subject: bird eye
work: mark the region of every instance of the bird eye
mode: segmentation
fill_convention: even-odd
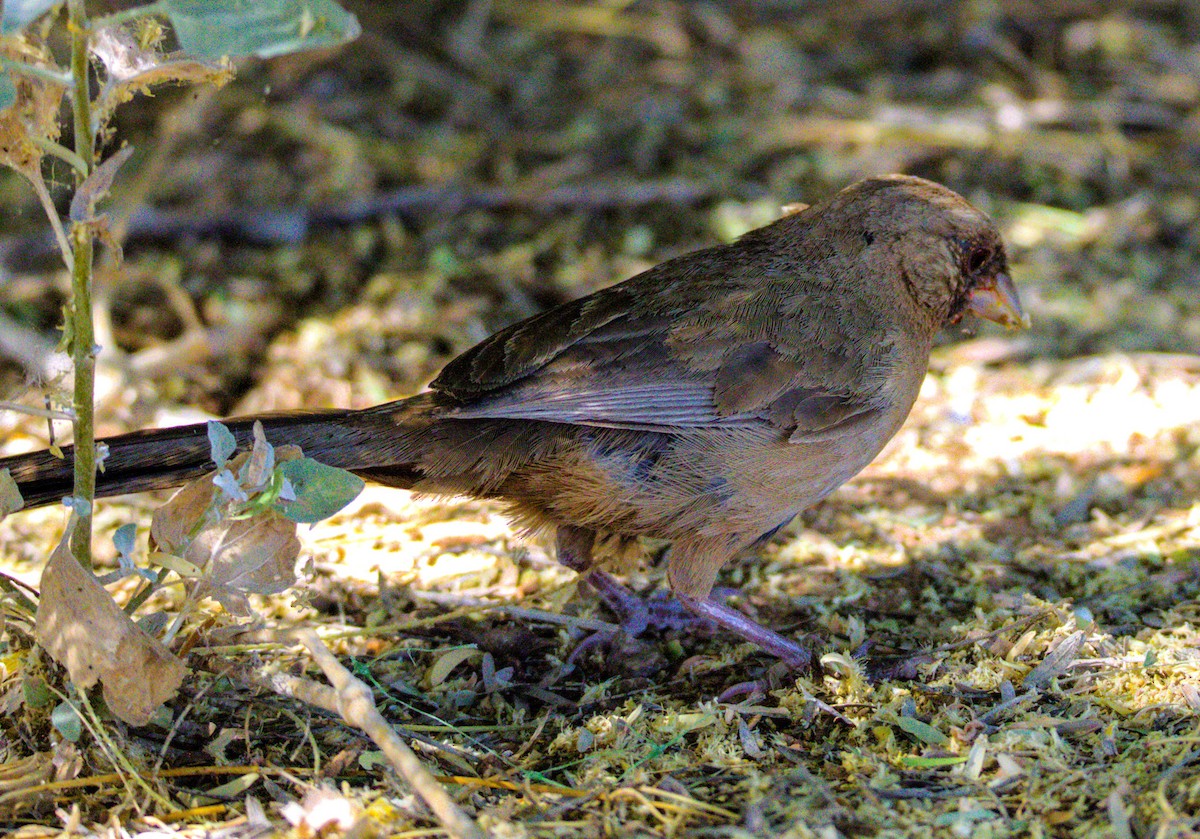
[[[979,246],[971,249],[966,258],[965,263],[966,273],[972,275],[977,273],[990,263],[994,255],[993,249],[987,246]]]

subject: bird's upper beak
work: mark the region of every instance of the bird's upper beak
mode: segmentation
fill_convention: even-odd
[[[1030,327],[1030,318],[1023,310],[1013,282],[1006,272],[997,272],[992,277],[983,279],[968,292],[966,310],[981,318],[995,322],[1011,329]]]

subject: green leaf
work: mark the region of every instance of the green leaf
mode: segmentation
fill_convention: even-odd
[[[56,697],[49,685],[42,677],[26,673],[22,681],[22,691],[25,704],[32,709],[39,710],[49,707],[51,703],[55,701]]]
[[[136,530],[136,525],[129,522],[118,527],[114,533],[112,538],[114,546],[123,560],[131,560],[135,546]]]
[[[459,664],[482,657],[482,652],[473,646],[464,646],[451,649],[438,657],[430,667],[425,676],[425,682],[431,687],[439,686],[447,680],[450,674]]]
[[[8,469],[0,469],[0,520],[9,514],[23,508],[24,502],[17,484]]]
[[[60,0],[2,0],[0,16],[0,34],[10,34],[20,30],[56,5]],[[2,92],[0,92],[0,108],[7,107],[2,100]]]
[[[198,58],[216,59],[226,56],[233,58],[251,55],[266,58],[303,50],[337,45],[352,40],[360,34],[361,28],[356,18],[332,0],[163,0],[159,8],[169,20],[184,51]]]
[[[932,769],[958,765],[966,762],[967,757],[963,756],[931,757],[909,756],[901,756],[900,761],[901,765],[907,768],[917,768]]]
[[[210,448],[210,456],[218,468],[222,468],[237,448],[236,438],[230,430],[222,423],[210,420],[207,424],[207,432]]]
[[[358,761],[360,768],[368,772],[372,772],[381,769],[386,769],[390,764],[383,752],[379,751],[368,751],[360,754]]]
[[[947,736],[935,728],[921,721],[911,717],[900,717],[897,721],[898,726],[905,732],[923,742],[932,745],[942,745],[949,741]]]
[[[7,72],[0,71],[0,111],[7,109],[13,105],[16,99],[16,90],[12,80]]]
[[[64,700],[58,704],[51,713],[50,720],[54,728],[69,742],[78,742],[82,735],[82,724],[78,709]]]
[[[306,457],[285,462],[277,467],[280,474],[291,484],[294,491],[295,501],[279,500],[276,506],[285,517],[297,523],[313,523],[330,517],[351,502],[363,489],[364,483],[360,478],[345,470],[319,463],[311,458]]]

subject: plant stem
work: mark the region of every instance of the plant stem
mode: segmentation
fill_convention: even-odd
[[[72,83],[72,79],[69,74],[55,72],[51,69],[13,60],[0,55],[0,69],[10,72],[44,80],[68,89]]]
[[[77,181],[82,182],[94,167],[94,139],[92,135],[88,45],[90,32],[82,0],[70,0],[69,5],[71,39],[71,71],[74,81],[73,91],[74,143],[76,153],[86,168],[86,172],[77,174]]]
[[[72,554],[83,568],[91,568],[92,510],[95,494],[96,460],[94,416],[95,344],[92,310],[93,231],[85,221],[73,223],[71,230],[72,265],[71,348],[74,371],[74,482],[73,493],[78,520],[71,537]],[[77,189],[94,169],[94,140],[91,122],[88,45],[90,33],[83,0],[70,0],[68,8],[71,43],[71,71],[74,81],[72,93],[75,152],[84,168],[76,173]]]
[[[71,314],[72,322],[72,363],[74,370],[74,484],[72,494],[76,501],[77,522],[72,538],[72,553],[84,568],[91,568],[92,505],[95,493],[96,457],[94,419],[95,340],[91,312],[91,274],[93,251],[92,232],[85,223],[75,223],[70,231],[74,256]]]
[[[85,164],[75,152],[47,137],[31,136],[30,141],[44,152],[55,156],[67,163],[77,172],[83,173],[86,178]]]

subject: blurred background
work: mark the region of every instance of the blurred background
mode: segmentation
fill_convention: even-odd
[[[1200,225],[1200,8],[1189,2],[1098,3],[858,2],[474,2],[349,3],[366,31],[346,49],[246,65],[226,89],[170,91],[125,105],[114,135],[137,149],[109,209],[117,223],[129,222],[125,267],[100,276],[104,357],[115,371],[104,413],[108,430],[151,421],[164,403],[190,404],[218,414],[268,407],[365,404],[417,390],[450,357],[508,322],[619,280],[674,254],[731,238],[776,216],[782,203],[817,200],[864,175],[904,171],[944,182],[995,215],[1005,229],[1034,330],[1002,349],[1009,358],[1063,358],[1115,350],[1194,352],[1200,344]],[[0,173],[0,309],[6,330],[0,392],[14,392],[27,375],[18,361],[54,334],[65,291],[32,191],[19,177]]]

